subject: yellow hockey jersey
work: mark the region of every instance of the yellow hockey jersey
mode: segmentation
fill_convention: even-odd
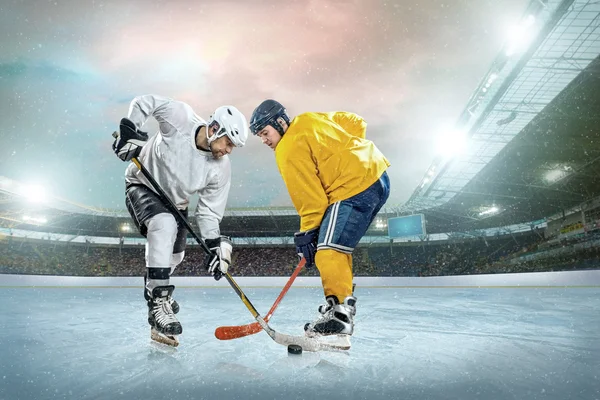
[[[276,161],[293,203],[301,218],[300,230],[305,231],[318,227],[328,206],[338,201],[347,199],[365,190],[377,181],[390,164],[374,143],[366,139],[366,122],[358,115],[346,112],[314,113],[310,112],[296,116],[291,122],[287,130],[276,147]]]

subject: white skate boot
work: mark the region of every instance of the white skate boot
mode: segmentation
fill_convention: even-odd
[[[354,327],[354,323],[353,319],[356,312],[356,298],[353,296],[346,297],[343,304],[339,304],[336,296],[327,296],[327,304],[319,306],[319,311],[322,315],[315,321],[311,323],[307,323],[304,328],[306,336],[318,338],[327,343],[345,350],[351,349],[350,338],[353,333]]]

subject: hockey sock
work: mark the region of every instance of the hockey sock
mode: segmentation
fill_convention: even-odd
[[[319,270],[324,291],[325,297],[333,295],[338,298],[339,303],[343,303],[344,299],[348,296],[352,295],[352,258],[351,254],[347,254],[328,249],[317,250],[316,257],[316,265]]]
[[[169,267],[163,268],[149,267],[147,271],[146,289],[150,292],[157,286],[165,286],[169,285],[169,277],[171,269]]]

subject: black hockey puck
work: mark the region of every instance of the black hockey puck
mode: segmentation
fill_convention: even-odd
[[[293,345],[288,345],[288,354],[293,354],[295,355],[302,354],[302,350],[303,351],[301,346],[292,344]]]

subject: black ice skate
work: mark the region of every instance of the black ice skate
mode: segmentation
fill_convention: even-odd
[[[171,296],[174,290],[174,285],[163,286],[155,287],[150,296],[148,293],[148,322],[151,326],[151,339],[161,343],[176,347],[179,343],[176,335],[182,334],[182,326],[177,320],[171,304]]]
[[[343,304],[339,304],[336,296],[327,296],[327,304],[319,306],[319,311],[322,315],[315,321],[311,323],[307,323],[304,328],[306,336],[318,338],[337,347],[344,349],[350,349],[350,338],[353,333],[354,327],[353,319],[356,312],[356,298],[352,296],[346,297]]]
[[[179,306],[177,302],[171,297],[169,297],[169,301],[174,314],[177,314],[179,311]],[[150,294],[148,290],[146,288],[147,281],[147,277],[144,277],[144,296],[147,301],[150,300]]]

